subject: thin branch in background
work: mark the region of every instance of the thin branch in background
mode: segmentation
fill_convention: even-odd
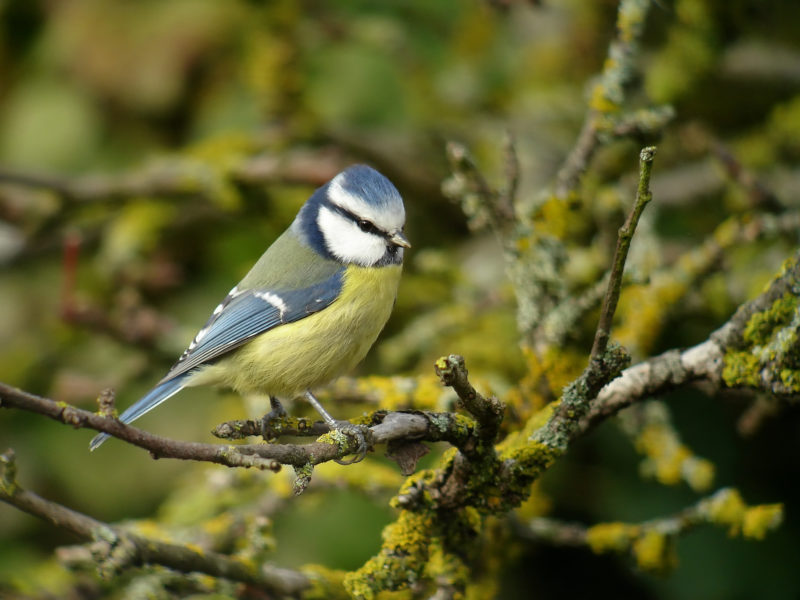
[[[65,234],[63,244],[62,273],[63,280],[62,284],[59,310],[61,318],[65,323],[82,326],[128,345],[134,345],[152,353],[163,355],[157,346],[159,334],[168,329],[170,324],[167,319],[151,308],[141,305],[139,294],[129,289],[121,290],[119,294],[119,310],[112,313],[98,306],[79,300],[77,292],[77,276],[83,239],[82,234],[76,230],[70,230]],[[168,360],[172,355],[160,357]]]
[[[781,412],[781,403],[774,397],[767,394],[759,393],[754,400],[740,416],[737,421],[736,428],[740,436],[745,437],[750,437],[756,434],[767,420],[774,417]]]
[[[639,42],[643,33],[647,15],[651,4],[651,0],[621,0],[618,11],[616,36],[610,44],[606,61],[598,82],[594,86],[588,112],[576,142],[556,177],[555,195],[560,198],[565,198],[577,188],[581,176],[588,169],[590,162],[600,145],[600,134],[603,128],[608,128],[607,117],[617,116],[626,99],[626,91],[636,72],[635,64],[639,49]],[[640,130],[639,126],[632,126],[633,120],[629,114],[625,119],[625,127],[621,130],[634,133]],[[649,126],[643,124],[642,129],[649,130]]]
[[[740,162],[729,148],[720,142],[712,143],[711,149],[714,155],[723,166],[729,178],[738,184],[747,193],[748,199],[752,208],[772,212],[780,212],[785,208],[780,200],[770,188]]]
[[[571,192],[577,188],[581,176],[588,168],[591,160],[599,146],[597,117],[593,111],[589,111],[572,149],[565,160],[556,177],[555,195],[560,198],[567,198]]]
[[[63,243],[62,273],[63,279],[62,283],[60,312],[62,319],[68,320],[70,316],[75,310],[75,293],[77,285],[77,272],[82,241],[82,237],[79,231],[75,230],[70,230],[65,233]]]
[[[624,225],[620,228],[610,274],[607,294],[604,299],[598,324],[590,356],[590,362],[596,361],[605,351],[609,340],[612,322],[618,303],[625,264],[632,239],[640,217],[645,207],[652,200],[652,194],[649,186],[653,162],[656,150],[655,146],[641,149],[640,156],[639,181],[634,203]]]
[[[521,172],[520,164],[516,146],[516,140],[514,134],[508,129],[504,136],[504,158],[505,176],[506,180],[504,189],[500,192],[499,204],[504,207],[503,212],[514,217]]]
[[[114,174],[91,174],[73,178],[20,171],[0,167],[0,183],[38,190],[51,191],[65,200],[68,204],[85,203],[107,203],[138,197],[190,197],[214,195],[214,182],[219,174],[214,173],[212,167],[199,159],[180,158],[168,158],[130,171]],[[315,151],[296,151],[285,153],[278,158],[274,155],[258,152],[257,146],[253,154],[244,156],[224,173],[235,183],[244,183],[250,185],[261,185],[270,183],[295,184],[318,186],[326,182],[346,165],[340,154],[330,149]]]
[[[479,229],[487,223],[500,237],[515,219],[514,207],[509,201],[510,196],[498,192],[490,185],[465,146],[451,141],[446,145],[446,151],[453,175],[443,186],[445,195],[460,202],[464,213],[468,218],[472,229]]]

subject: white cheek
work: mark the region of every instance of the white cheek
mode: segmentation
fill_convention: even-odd
[[[356,224],[326,207],[321,207],[317,221],[327,248],[335,257],[343,262],[354,263],[364,266],[373,265],[383,257],[386,251],[386,243],[382,237],[369,233],[361,231]]]

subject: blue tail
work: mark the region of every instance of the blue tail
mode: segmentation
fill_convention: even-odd
[[[127,409],[120,415],[119,420],[124,423],[129,423],[137,419],[171,397],[184,388],[184,379],[193,372],[191,371],[159,384],[143,397]],[[90,443],[89,448],[91,452],[96,449],[110,436],[104,432],[94,437]]]

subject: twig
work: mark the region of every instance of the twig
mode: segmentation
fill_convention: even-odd
[[[513,179],[513,166],[506,164],[511,176],[507,193],[500,193],[490,185],[464,145],[450,141],[446,147],[447,156],[454,174],[451,183],[456,181],[458,185],[450,185],[448,195],[461,201],[462,209],[475,228],[483,225],[485,220],[498,235],[502,234],[515,219],[515,214],[510,193],[515,193],[516,183]]]
[[[765,421],[769,418],[774,416],[780,412],[780,405],[778,401],[775,397],[764,394],[758,394],[755,399],[741,415],[737,421],[736,428],[740,436],[745,437],[750,437],[760,430]]]
[[[606,384],[620,375],[630,362],[630,357],[626,351],[618,346],[609,347],[610,331],[619,296],[627,253],[640,216],[646,205],[651,199],[649,183],[655,147],[646,147],[640,153],[640,177],[635,201],[624,225],[620,228],[607,289],[588,364],[583,373],[565,388],[557,407],[546,424],[536,430],[530,437],[531,441],[543,444],[557,453],[565,452],[573,438],[580,432],[579,423],[589,411],[594,398]]]
[[[762,209],[773,212],[780,212],[784,207],[778,198],[770,188],[756,177],[756,175],[746,168],[727,147],[720,142],[716,142],[712,146],[713,153],[723,166],[728,176],[746,192],[752,208],[757,209]]]
[[[618,303],[625,263],[632,239],[640,217],[645,207],[653,197],[649,187],[652,166],[656,151],[656,147],[646,147],[640,151],[640,162],[639,181],[635,201],[624,225],[619,231],[607,292],[603,302],[601,313],[590,356],[590,362],[596,361],[604,353],[608,343],[613,319]]]
[[[577,187],[580,177],[588,168],[591,159],[600,146],[600,131],[608,126],[602,121],[606,116],[618,111],[624,103],[626,88],[632,80],[635,73],[635,61],[647,14],[652,0],[622,0],[619,6],[617,20],[617,33],[609,47],[608,56],[598,82],[593,89],[590,107],[575,145],[556,176],[555,195],[564,199]],[[632,127],[630,116],[625,119],[626,126],[619,131],[637,132],[639,127]]]
[[[505,405],[493,396],[486,398],[477,392],[468,380],[468,374],[463,357],[458,355],[451,355],[437,359],[434,369],[444,385],[452,387],[461,401],[465,409],[478,420],[478,436],[491,443],[496,437],[504,415]]]
[[[565,198],[577,187],[580,177],[589,168],[589,163],[599,146],[597,117],[591,109],[585,119],[575,144],[565,160],[556,177],[555,195],[560,198]]]
[[[0,487],[0,500],[51,523],[82,538],[95,541],[92,548],[95,559],[99,559],[102,570],[115,572],[138,565],[157,564],[185,573],[198,572],[250,584],[279,597],[296,596],[311,585],[308,577],[299,572],[267,565],[257,568],[251,563],[229,556],[209,551],[198,551],[183,545],[168,543],[130,533],[43,498],[32,492],[20,488],[13,475],[13,453],[9,450],[3,456],[3,483]]]

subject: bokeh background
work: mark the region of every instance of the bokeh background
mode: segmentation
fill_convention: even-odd
[[[501,251],[492,234],[471,232],[460,208],[441,192],[450,173],[444,148],[451,139],[467,145],[492,181],[503,181],[502,138],[512,131],[521,163],[520,198],[534,198],[548,184],[573,145],[584,117],[591,83],[602,67],[614,31],[617,3],[606,0],[479,1],[465,0],[363,2],[174,0],[4,0],[0,10],[0,381],[90,409],[102,388],[115,387],[118,406],[126,407],[158,380],[224,294],[289,222],[312,190],[349,163],[367,162],[391,177],[405,197],[412,243],[397,308],[379,343],[359,370],[360,374],[430,374],[435,357],[454,352],[466,355],[471,372],[499,394],[520,379],[526,366],[518,341],[513,291],[504,277]],[[764,184],[766,209],[797,209],[800,200],[800,4],[792,0],[661,0],[650,10],[633,93],[634,102],[673,105],[676,114],[660,141],[648,221],[667,256],[676,256],[704,240],[728,215],[751,209],[751,198],[720,160],[719,144]],[[636,598],[795,598],[799,596],[800,410],[786,406],[746,438],[736,427],[752,396],[710,398],[697,391],[682,391],[667,400],[685,442],[716,465],[716,483],[737,486],[749,502],[785,502],[785,525],[762,542],[729,540],[722,529],[702,528],[680,539],[678,568],[662,576],[640,573],[629,560],[511,540],[516,554],[505,575],[501,598],[560,598],[602,594]],[[0,446],[16,448],[22,485],[104,521],[156,517],[175,488],[213,477],[213,469],[152,459],[143,452],[115,441],[89,455],[90,431],[77,431],[19,411],[0,411]],[[573,449],[543,480],[553,516],[588,523],[616,520],[637,521],[675,512],[698,498],[685,484],[669,487],[639,476],[639,459],[629,439],[608,423]],[[274,523],[277,548],[271,560],[288,567],[315,562],[354,570],[379,549],[381,528],[393,518],[385,499],[336,485],[323,496],[292,502]],[[755,296],[797,244],[797,235],[735,248],[668,318],[652,352],[700,342],[746,299]],[[7,506],[0,506],[0,593],[60,597],[68,578],[52,560],[54,547],[78,541]],[[193,389],[140,421],[145,429],[182,439],[212,441],[209,429],[220,421],[247,416],[248,406],[231,394]],[[633,181],[639,144],[625,139],[602,148],[584,185],[599,199],[610,183]],[[349,407],[331,408],[346,417]]]

